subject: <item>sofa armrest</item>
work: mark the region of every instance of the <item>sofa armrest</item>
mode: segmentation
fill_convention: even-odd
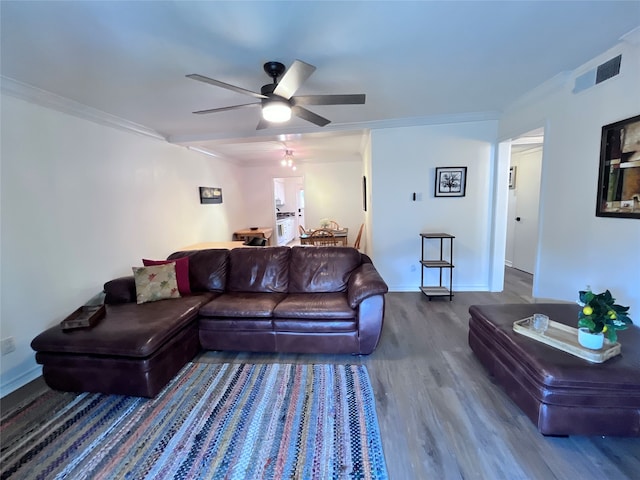
[[[375,268],[372,263],[364,263],[353,272],[349,279],[347,291],[349,306],[355,309],[365,299],[375,295],[381,295],[387,293],[388,289],[386,284]]]
[[[136,289],[134,276],[127,276],[121,277],[109,281],[105,283],[103,288],[105,293],[104,302],[106,304],[116,304],[136,302]]]
[[[373,352],[379,343],[383,328],[385,308],[385,298],[383,294],[378,294],[367,298],[360,303],[358,309],[358,320],[359,354],[367,355]]]

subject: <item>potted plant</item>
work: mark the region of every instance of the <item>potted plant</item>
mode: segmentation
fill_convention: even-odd
[[[615,299],[609,290],[595,295],[590,289],[585,291],[579,291],[579,304],[583,307],[578,316],[578,323],[579,331],[578,338],[580,344],[588,348],[594,349],[598,349],[602,347],[604,340],[604,335],[611,342],[617,342],[617,331],[626,329],[629,325],[633,323],[628,314],[629,307],[622,306],[615,303]],[[593,338],[589,335],[597,337]]]

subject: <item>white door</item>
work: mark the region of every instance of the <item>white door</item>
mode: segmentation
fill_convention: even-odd
[[[296,195],[297,199],[297,208],[296,213],[297,225],[301,226],[306,229],[308,228],[305,222],[305,210],[304,187],[300,186]]]
[[[509,220],[513,227],[513,254],[512,267],[533,274],[535,269],[537,254],[539,215],[540,184],[542,161],[542,146],[517,155],[512,155],[512,166],[516,166],[515,181],[515,209],[514,218]]]

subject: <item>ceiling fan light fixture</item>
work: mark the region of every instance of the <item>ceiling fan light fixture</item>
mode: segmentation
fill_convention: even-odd
[[[291,119],[291,106],[285,101],[270,99],[268,102],[264,102],[262,109],[262,115],[264,120],[271,123],[282,123]]]
[[[286,150],[283,158],[281,161],[281,165],[284,167],[288,167],[293,169],[291,170],[296,170],[296,167],[293,158],[293,152],[290,150]]]

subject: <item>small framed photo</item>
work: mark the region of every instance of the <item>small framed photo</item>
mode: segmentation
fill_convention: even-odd
[[[509,188],[511,189],[515,189],[516,183],[516,175],[517,167],[515,166],[511,166],[509,170]]]
[[[465,196],[466,190],[466,183],[467,167],[436,167],[435,182],[435,197],[461,197]]]
[[[222,203],[222,192],[221,188],[215,187],[199,187],[200,197],[200,204],[218,204]]]

